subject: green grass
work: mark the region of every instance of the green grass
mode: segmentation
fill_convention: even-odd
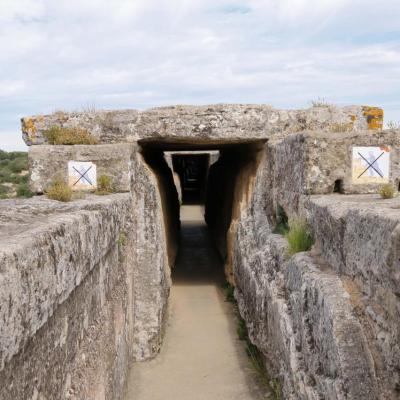
[[[25,152],[7,152],[0,150],[0,199],[3,199],[17,197],[32,197],[33,193],[29,189],[28,158],[28,154]]]
[[[311,232],[306,220],[302,218],[296,218],[289,221],[289,230],[285,236],[288,242],[289,246],[288,251],[289,255],[292,255],[301,252],[310,250],[314,242]]]
[[[127,242],[127,237],[125,233],[126,232],[121,232],[120,234],[117,242],[119,247],[123,247],[126,246]]]
[[[227,282],[226,281],[223,285],[223,287],[225,294],[225,299],[226,301],[231,303],[236,304],[236,300],[234,296],[234,286],[233,286]]]
[[[114,192],[114,187],[111,176],[102,174],[104,175],[100,175],[97,179],[97,189],[95,193],[95,194],[100,195],[105,195],[110,194]]]
[[[239,340],[247,340],[248,337],[248,333],[247,328],[245,322],[242,318],[239,318],[236,330]]]
[[[239,312],[237,302],[234,296],[234,286],[227,282],[223,286],[226,301],[232,303],[235,311],[237,323],[236,332],[239,339],[245,343],[245,347],[246,353],[254,370],[256,371],[260,382],[266,390],[266,399],[281,400],[281,386],[278,380],[270,377],[265,367],[262,355],[258,349],[250,340],[246,324]]]
[[[275,378],[270,377],[266,370],[261,352],[258,349],[250,340],[248,335],[248,331],[244,320],[238,314],[238,322],[237,331],[239,340],[244,341],[245,343],[246,353],[250,360],[250,362],[253,368],[257,373],[261,383],[265,387],[269,394],[268,399],[281,400],[281,386],[279,380]]]

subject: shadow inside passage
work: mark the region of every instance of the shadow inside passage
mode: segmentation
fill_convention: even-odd
[[[222,260],[216,248],[207,226],[204,221],[204,213],[203,208],[199,205],[185,205],[181,207],[181,231],[180,246],[175,266],[172,272],[172,280],[174,285],[214,285],[221,287],[225,281]]]
[[[219,400],[223,399],[236,400],[265,400],[265,389],[256,370],[250,363],[245,347],[237,335],[237,315],[234,306],[226,301],[222,286],[224,281],[223,264],[203,217],[205,207],[184,205],[181,208],[181,243],[176,265],[172,272],[173,286],[171,292],[169,307],[169,320],[160,354],[154,359],[137,364],[131,369],[126,400],[161,400],[165,399],[184,400]]]

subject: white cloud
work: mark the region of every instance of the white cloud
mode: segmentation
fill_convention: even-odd
[[[11,20],[31,20],[36,18],[40,18],[43,14],[45,9],[45,5],[43,1],[39,0],[0,0],[0,22],[4,23]]]
[[[239,102],[263,102],[283,107],[304,107],[312,98],[321,97],[340,103],[367,103],[391,107],[391,119],[395,119],[400,89],[400,30],[398,26],[400,1],[382,0],[377,8],[372,0],[213,0],[79,0],[0,0],[0,111],[3,123],[0,130],[19,131],[19,116],[50,111],[59,108],[76,109],[83,105],[95,103],[99,107],[145,107],[177,103]]]
[[[16,95],[21,93],[25,86],[24,82],[22,81],[16,81],[0,80],[0,98],[3,98],[2,97],[6,99],[10,96]]]

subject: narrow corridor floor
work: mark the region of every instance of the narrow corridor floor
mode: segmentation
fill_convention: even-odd
[[[126,400],[265,400],[264,389],[258,381],[258,377],[247,356],[243,342],[238,339],[236,331],[237,322],[232,305],[226,302],[222,288],[223,278],[222,267],[217,253],[211,241],[199,206],[183,206],[181,211],[182,229],[182,237],[181,248],[173,275],[173,285],[171,291],[168,321],[163,346],[159,355],[153,360],[134,364],[129,376]]]

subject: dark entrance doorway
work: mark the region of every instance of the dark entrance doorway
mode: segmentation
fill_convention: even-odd
[[[209,154],[176,154],[172,156],[173,168],[175,172],[179,175],[182,192],[182,204],[204,204],[208,170],[210,161],[210,157]]]

